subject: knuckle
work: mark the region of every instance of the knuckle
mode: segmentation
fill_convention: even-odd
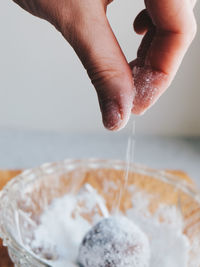
[[[111,81],[112,79],[116,79],[123,80],[125,76],[124,74],[125,73],[120,70],[114,69],[111,67],[100,67],[102,68],[97,67],[98,68],[94,67],[87,69],[87,72],[90,78],[92,83],[96,88],[100,88]]]

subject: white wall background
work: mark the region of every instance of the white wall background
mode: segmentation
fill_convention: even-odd
[[[104,131],[102,124],[96,95],[82,66],[71,48],[62,37],[51,25],[30,15],[22,10],[10,0],[0,0],[0,127],[9,127],[72,132],[96,132]],[[142,117],[137,118],[137,132],[149,134],[176,135],[200,135],[200,32],[187,55],[173,84],[158,103]],[[135,56],[137,47],[140,39],[132,30],[132,23],[136,15],[143,7],[143,0],[115,0],[109,8],[109,18],[120,43],[128,59],[132,60]],[[200,27],[200,2],[196,8],[197,21]]]

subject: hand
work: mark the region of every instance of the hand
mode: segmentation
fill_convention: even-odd
[[[137,17],[134,23],[135,32],[145,34],[138,52],[137,59],[129,64],[128,63],[113,33],[106,16],[106,11],[108,4],[113,0],[21,0],[13,0],[23,8],[34,15],[49,21],[59,30],[74,49],[85,67],[97,93],[105,127],[111,130],[116,130],[122,128],[127,122],[131,113],[140,114],[152,105],[167,88],[174,77],[183,57],[195,35],[196,31],[196,25],[193,13],[193,8],[196,0],[145,0],[146,8]]]

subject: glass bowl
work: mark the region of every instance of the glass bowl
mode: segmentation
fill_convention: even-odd
[[[45,164],[38,168],[25,171],[20,175],[9,182],[0,193],[0,236],[3,240],[4,245],[8,247],[9,255],[16,266],[50,266],[48,262],[44,259],[39,259],[26,245],[26,240],[31,238],[35,227],[39,222],[40,216],[47,206],[55,199],[69,193],[77,194],[82,184],[87,183],[93,186],[105,198],[108,209],[111,213],[114,206],[118,205],[121,212],[125,212],[131,205],[129,197],[130,193],[125,191],[121,195],[121,202],[119,202],[119,196],[120,188],[124,188],[124,180],[126,176],[127,168],[126,163],[121,161],[88,159],[89,160],[67,160],[56,163]],[[129,170],[128,181],[129,186],[135,186],[140,190],[144,191],[153,196],[150,201],[149,206],[150,211],[153,215],[158,208],[158,204],[162,203],[169,206],[176,206],[181,213],[184,222],[183,231],[188,237],[191,242],[195,243],[190,252],[191,263],[189,266],[200,267],[200,262],[196,265],[192,265],[192,260],[200,254],[200,247],[198,241],[200,238],[200,194],[192,182],[187,181],[165,171],[159,171],[136,165],[131,165]],[[116,184],[115,188],[112,192],[105,188],[105,181],[109,181]]]

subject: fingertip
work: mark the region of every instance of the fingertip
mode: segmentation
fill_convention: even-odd
[[[118,99],[118,101],[114,99],[107,99],[103,101],[99,101],[100,103],[101,110],[102,114],[102,118],[103,122],[105,128],[112,131],[116,131],[120,130],[125,127],[130,117],[133,105],[133,101],[132,96],[127,103],[119,103],[122,102],[121,99]]]
[[[102,114],[102,117],[103,123],[106,129],[111,130],[115,130],[119,128],[122,120],[122,112],[117,102],[112,99],[107,99],[103,101],[100,101],[100,105]]]
[[[157,71],[148,66],[139,67],[134,65],[133,69],[133,73],[134,81],[136,89],[136,95],[133,104],[132,113],[136,114],[137,115],[141,115],[145,113],[145,111],[152,107],[167,88],[169,84],[169,76],[164,73],[160,71]]]
[[[135,90],[132,76],[128,77],[114,79],[105,85],[103,89],[97,89],[97,93],[101,110],[103,123],[106,129],[113,131],[119,130],[125,127],[130,117],[133,106],[133,102],[135,95]]]

